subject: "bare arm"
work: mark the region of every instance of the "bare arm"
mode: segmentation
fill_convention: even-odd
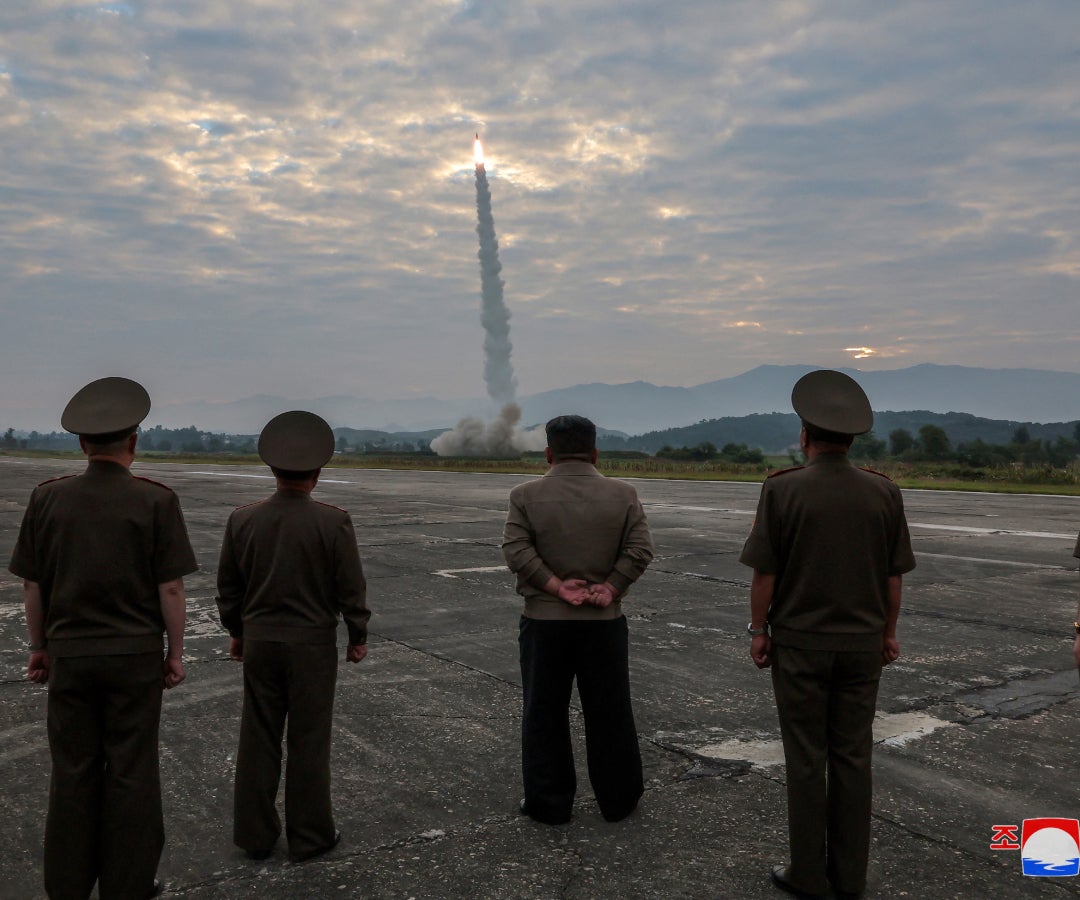
[[[899,646],[896,636],[897,623],[901,606],[902,584],[902,575],[889,576],[887,588],[887,621],[883,639],[882,656],[885,666],[899,658],[900,652]]]
[[[31,650],[26,676],[35,683],[46,683],[48,679],[48,657],[45,649],[46,645],[44,625],[44,607],[39,583],[24,579],[23,587],[24,606]]]
[[[186,678],[182,662],[186,616],[186,602],[182,577],[158,585],[159,599],[168,642],[168,648],[163,669],[166,688],[171,688],[180,684]]]
[[[774,573],[766,573],[755,569],[752,577],[750,602],[751,610],[751,626],[756,630],[765,628],[774,593],[776,577]],[[767,633],[752,637],[750,654],[757,668],[765,668],[771,666],[771,638]]]

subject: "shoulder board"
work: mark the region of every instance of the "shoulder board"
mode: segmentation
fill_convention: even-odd
[[[241,505],[241,506],[235,508],[234,511],[238,511],[248,509],[266,502],[266,498],[260,500],[254,501],[250,503]]]
[[[876,475],[891,481],[892,479],[886,474],[868,467],[858,467],[861,471]]]
[[[318,506],[333,510],[348,515],[348,511],[332,504],[327,503],[320,501],[314,501]]]
[[[773,472],[768,475],[769,479],[789,473],[802,470],[806,466],[795,466],[779,470]]]
[[[42,486],[60,481],[66,480],[71,478],[78,477],[75,475],[64,475],[48,479],[44,481],[39,483],[38,486]]]
[[[135,480],[151,484],[173,493],[172,489],[168,486],[155,480],[142,476],[132,476]]]

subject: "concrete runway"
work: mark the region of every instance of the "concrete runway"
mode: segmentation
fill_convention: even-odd
[[[427,897],[676,897],[769,898],[782,896],[768,881],[769,868],[786,857],[784,773],[769,679],[748,658],[748,571],[736,562],[760,491],[756,484],[639,481],[659,556],[625,603],[631,630],[631,675],[648,787],[638,814],[620,824],[606,824],[592,799],[579,743],[579,799],[572,823],[552,829],[518,816],[520,682],[515,634],[520,606],[498,548],[508,492],[522,477],[327,469],[316,496],[352,511],[368,579],[372,635],[368,660],[339,668],[333,765],[336,816],[345,840],[323,860],[288,866],[282,841],[271,860],[250,863],[231,844],[231,782],[241,696],[241,667],[229,661],[212,596],[223,522],[231,508],[263,497],[273,487],[266,468],[135,464],[138,473],[164,481],[179,493],[202,570],[188,579],[187,682],[165,696],[161,752],[168,840],[159,871],[170,895],[194,898]],[[869,897],[1056,897],[1080,892],[1080,878],[1024,878],[1018,851],[991,851],[992,827],[1038,817],[1080,818],[1080,705],[1070,649],[1079,580],[1071,552],[1080,522],[1079,498],[905,492],[919,567],[907,577],[899,634],[902,658],[884,674],[880,695]],[[41,842],[49,772],[44,690],[23,680],[25,635],[19,582],[4,571],[0,581],[0,897],[41,897]],[[40,480],[81,470],[70,462],[0,458],[0,559],[7,564],[30,489]]]

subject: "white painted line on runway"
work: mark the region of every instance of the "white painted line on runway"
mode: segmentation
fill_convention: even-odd
[[[918,557],[929,557],[962,561],[1030,568],[1037,568],[1061,570],[1065,570],[1070,567],[1059,565],[1048,565],[1035,562],[1030,562],[961,556],[957,555],[917,552]]]
[[[1076,538],[1075,534],[1053,533],[976,527],[909,522],[909,528],[921,528],[925,529],[985,535],[997,535],[1027,537],[1049,539],[1059,539],[1072,541]]]
[[[186,474],[208,476],[227,477],[257,479],[266,479],[273,480],[274,475],[236,473],[232,472],[221,472],[195,471]]]
[[[645,503],[644,506],[648,508],[702,512],[711,512],[730,513],[742,515],[754,515],[756,510],[752,510],[729,508],[716,508],[680,505],[656,503]]]
[[[509,572],[505,565],[493,566],[453,569],[437,570],[431,574],[446,578],[457,578],[459,574],[481,573],[504,572]]]
[[[196,475],[255,479],[274,480],[275,476],[271,475],[221,472],[195,471],[188,474]],[[318,484],[356,484],[357,482],[343,480],[324,478],[320,477]]]

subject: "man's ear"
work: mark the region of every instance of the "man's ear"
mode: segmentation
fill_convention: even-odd
[[[545,447],[545,454],[546,460],[549,464],[553,464],[553,455],[552,451],[550,447]]]
[[[591,464],[595,465],[598,460],[599,452],[597,448],[593,448],[591,452],[591,456],[590,460]]]
[[[132,433],[128,439],[128,443],[127,450],[129,454],[134,454],[138,439],[138,433]]]

